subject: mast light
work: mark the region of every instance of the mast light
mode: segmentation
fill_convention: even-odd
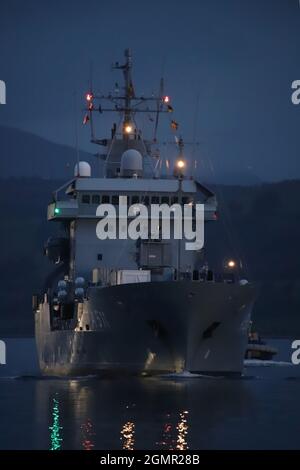
[[[93,94],[91,93],[87,93],[86,96],[86,100],[89,102],[91,102],[93,98]]]
[[[178,161],[177,159],[176,165],[178,169],[182,169],[185,168],[185,164],[184,160],[180,159]]]
[[[126,134],[128,134],[132,133],[133,129],[133,127],[130,123],[126,123],[124,126],[124,130]]]
[[[236,266],[236,262],[234,260],[230,259],[227,263],[227,267],[231,269],[235,268]]]

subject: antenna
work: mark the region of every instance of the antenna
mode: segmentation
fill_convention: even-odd
[[[160,112],[162,109],[162,101],[164,86],[164,80],[161,76],[159,88],[159,93],[157,99],[157,109],[156,114],[154,131],[153,140],[155,143],[157,140],[157,133],[159,120],[159,116]]]
[[[74,91],[73,96],[74,102],[74,106],[75,124],[75,145],[76,149],[77,167],[77,171],[79,174],[79,162],[80,158],[79,153],[78,131],[77,106],[77,91]]]
[[[93,95],[94,97],[93,90],[93,62],[91,59],[90,64],[90,69],[89,86],[90,90],[89,94],[91,98],[91,99],[88,105],[89,115],[90,124],[91,128],[91,141],[93,142],[95,137],[94,136],[94,132],[93,113],[92,114],[93,106]]]
[[[90,90],[92,93],[93,89],[93,62],[94,61],[90,60],[90,79],[89,77],[90,83]]]
[[[143,95],[137,96],[134,89],[131,75],[132,65],[132,58],[130,50],[126,48],[125,53],[126,62],[122,65],[117,61],[112,67],[113,69],[122,70],[124,78],[124,92],[116,95],[109,93],[108,95],[102,94],[95,94],[92,90],[86,94],[88,116],[91,124],[91,142],[100,145],[105,145],[105,139],[97,139],[94,134],[92,118],[93,112],[114,112],[122,115],[124,124],[123,133],[123,138],[128,139],[132,132],[130,124],[133,117],[136,113],[145,113],[149,115],[156,114],[156,129],[157,129],[159,114],[171,112],[167,102],[164,102],[162,95],[163,89],[163,79],[161,79],[159,96],[144,97]],[[103,101],[109,102],[111,106],[102,106]],[[147,104],[150,102],[156,103],[156,107]],[[101,102],[98,106],[95,106],[95,101]],[[126,123],[128,123],[128,130],[126,130]]]
[[[132,64],[132,57],[130,49],[125,49],[124,53],[126,60],[125,65],[119,65],[118,62],[113,65],[113,69],[123,70],[124,80],[124,124],[128,123],[132,120],[131,111],[132,111],[131,106],[131,101],[135,96],[132,80],[131,74]],[[124,131],[122,136],[128,137]]]
[[[193,176],[197,175],[196,174],[197,162],[195,158],[194,158],[196,142],[196,137],[198,122],[199,108],[199,104],[200,96],[198,91],[196,98],[195,107],[194,117],[193,130],[193,134],[192,143],[193,141],[192,148],[192,160],[194,160]]]

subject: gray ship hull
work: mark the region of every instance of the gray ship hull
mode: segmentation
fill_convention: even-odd
[[[256,294],[256,288],[251,284],[244,285],[220,283],[182,282],[157,282],[121,285],[102,288],[98,287],[89,287],[88,298],[79,310],[76,318],[55,329],[51,326],[49,305],[46,296],[35,315],[36,338],[40,367],[45,375],[70,375],[120,373],[142,373],[157,374],[186,371],[193,373],[216,374],[241,374],[248,340],[247,336],[252,307]]]

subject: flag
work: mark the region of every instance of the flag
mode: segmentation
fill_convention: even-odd
[[[173,130],[177,130],[179,126],[177,122],[174,120],[172,120],[171,123],[171,127]]]
[[[84,117],[83,122],[84,125],[90,121],[89,115],[87,113]]]

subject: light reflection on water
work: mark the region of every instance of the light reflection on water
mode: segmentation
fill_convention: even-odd
[[[132,450],[140,448],[178,450],[186,450],[195,446],[195,438],[201,446],[201,436],[197,432],[197,424],[192,427],[194,431],[193,436],[189,436],[190,422],[199,422],[199,415],[206,426],[206,434],[210,435],[213,429],[221,425],[220,418],[223,409],[233,416],[245,406],[245,399],[251,408],[251,397],[244,388],[244,382],[211,380],[185,381],[150,379],[120,380],[95,380],[41,380],[37,382],[37,392],[40,412],[46,413],[47,402],[55,403],[51,412],[55,409],[56,416],[50,429],[50,438],[53,449],[67,448],[79,448],[87,450],[98,449],[121,449]],[[233,405],[239,405],[236,410],[231,409]],[[231,389],[230,394],[225,390]],[[235,384],[239,384],[237,391]],[[50,396],[47,401],[47,392]],[[209,407],[214,401],[214,406]]]
[[[51,443],[50,450],[60,450],[62,446],[62,442],[61,431],[63,429],[60,425],[59,401],[55,396],[52,400],[52,426],[49,427],[50,433],[50,441]]]
[[[113,380],[103,379],[36,379],[0,380],[0,449],[110,449],[157,449],[174,450],[197,449],[230,449],[299,448],[298,435],[300,412],[298,401],[300,394],[300,368],[282,367],[250,367],[247,378],[234,380],[201,378],[184,380],[143,378]]]
[[[158,444],[158,448],[172,450],[186,450],[189,448],[187,443],[188,431],[188,424],[187,420],[188,412],[186,410],[179,413],[179,420],[176,427],[169,423],[163,423],[163,440]],[[52,426],[49,426],[50,434],[50,450],[61,450],[63,438],[62,439],[63,431],[62,433],[63,428],[60,424],[59,403],[57,396],[52,399],[53,403],[52,410],[52,415],[53,421]],[[132,421],[128,421],[122,425],[120,433],[121,435],[120,439],[122,443],[122,450],[135,450],[135,423]],[[82,435],[82,448],[85,450],[92,450],[95,446],[93,439],[96,439],[96,434],[93,429],[92,419],[88,419],[80,427]],[[172,437],[172,430],[176,428],[176,437]],[[170,417],[169,413],[167,416]]]
[[[178,432],[177,442],[176,449],[179,450],[187,450],[188,448],[187,442],[188,428],[188,420],[187,422],[188,411],[182,411],[180,414],[180,420],[176,428]]]
[[[134,450],[135,440],[134,436],[135,434],[135,424],[132,422],[128,421],[122,426],[121,433],[122,449],[127,450]]]
[[[82,448],[85,450],[92,450],[95,446],[93,440],[95,434],[93,430],[92,420],[88,419],[87,420],[87,421],[81,425],[82,437]]]

